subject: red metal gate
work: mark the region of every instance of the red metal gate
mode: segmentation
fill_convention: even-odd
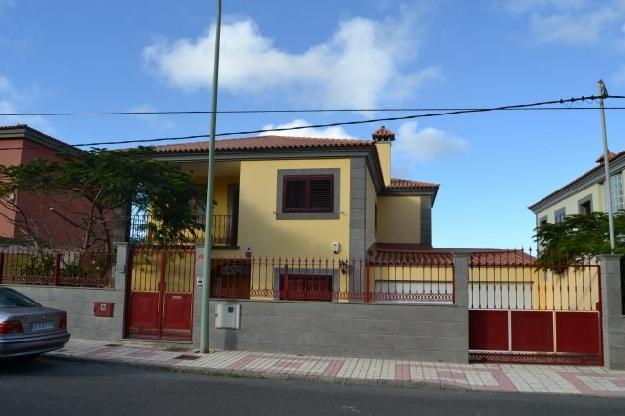
[[[131,258],[127,330],[127,336],[134,338],[166,339],[175,340],[190,340],[192,335],[192,319],[195,255],[195,250],[186,248],[162,248],[146,246],[136,246],[131,251]]]
[[[482,255],[473,256],[469,273],[469,338],[470,360],[474,362],[508,362],[603,365],[601,307],[600,270],[598,264],[562,265],[551,267],[538,266],[533,258],[520,252],[486,256]]]

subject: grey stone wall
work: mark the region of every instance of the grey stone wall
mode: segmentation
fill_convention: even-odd
[[[338,356],[454,362],[466,363],[468,359],[468,326],[463,308],[459,306],[355,304],[309,302],[270,302],[248,301],[225,302],[241,304],[241,330],[215,329],[214,315],[217,299],[211,303],[210,336],[210,347],[220,350],[240,350]]]
[[[210,326],[210,347],[219,350],[240,350],[338,356],[418,360],[467,363],[468,359],[468,256],[459,254],[455,259],[456,305],[365,304],[361,303],[248,301],[227,301],[211,299],[209,316]],[[215,310],[218,303],[241,304],[241,330],[215,329]],[[201,314],[201,286],[195,286],[193,343],[199,345]],[[197,262],[195,267],[201,271],[201,262]]]
[[[625,317],[623,314],[621,278],[621,255],[604,255],[599,257],[601,268],[601,277],[603,334],[604,358],[605,366],[611,369],[625,369]]]
[[[68,317],[68,329],[71,334],[72,338],[98,340],[117,341],[123,338],[124,292],[110,289],[93,289],[60,287],[13,285],[4,285],[15,289],[45,306],[65,310]],[[114,303],[114,314],[112,318],[94,316],[94,302],[101,302]]]
[[[350,163],[350,230],[349,255],[350,259],[357,261],[366,257],[366,249],[365,245],[366,239],[366,178],[367,172],[364,158],[351,158]]]
[[[68,329],[73,338],[98,340],[117,341],[123,339],[124,323],[124,311],[126,287],[126,276],[127,248],[126,244],[119,244],[117,248],[116,264],[113,271],[114,281],[114,289],[108,289],[20,285],[2,285],[15,289],[45,306],[65,310],[68,317]],[[114,303],[113,317],[94,317],[94,306],[95,302]]]

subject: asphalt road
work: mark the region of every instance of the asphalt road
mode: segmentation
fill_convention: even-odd
[[[256,416],[273,415],[465,415],[524,415],[585,415],[625,415],[625,399],[545,395],[510,394],[431,390],[416,388],[373,387],[287,381],[213,377],[101,364],[41,358],[31,362],[0,362],[0,415],[86,416],[119,415],[252,415]]]

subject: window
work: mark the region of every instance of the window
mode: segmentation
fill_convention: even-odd
[[[540,218],[539,222],[539,226],[541,226],[541,227],[547,224],[548,223],[546,215],[545,217]]]
[[[341,170],[337,168],[314,168],[310,169],[277,169],[277,187],[275,212],[277,220],[340,219],[340,201],[341,183],[340,178]]]
[[[282,276],[280,283],[280,300],[317,301],[332,301],[333,293],[333,275],[322,275],[296,274],[288,273],[287,276]]]
[[[555,211],[554,215],[554,219],[555,223],[560,223],[564,221],[566,215],[565,212],[565,208],[561,208],[561,209]]]
[[[590,195],[578,201],[578,210],[579,214],[583,215],[587,215],[592,213],[592,198]]]
[[[614,212],[625,209],[624,203],[623,190],[623,181],[622,174],[618,174],[610,177],[610,194],[612,203],[612,207]],[[606,210],[607,212],[607,205]]]
[[[333,212],[334,208],[334,192],[333,187],[334,183],[334,179],[332,175],[321,175],[307,176],[296,175],[292,176],[284,176],[282,212],[289,213],[324,213]]]

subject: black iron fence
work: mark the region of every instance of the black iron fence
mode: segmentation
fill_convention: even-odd
[[[236,246],[237,219],[235,215],[225,214],[213,215],[213,221],[211,235],[212,246],[229,247]],[[129,242],[137,244],[147,244],[156,243],[154,234],[154,230],[158,230],[158,223],[156,222],[147,215],[134,215],[130,217],[129,232]],[[204,243],[205,239],[205,217],[200,215],[196,219],[197,227],[193,230],[188,231],[189,240],[193,240],[198,243]]]

